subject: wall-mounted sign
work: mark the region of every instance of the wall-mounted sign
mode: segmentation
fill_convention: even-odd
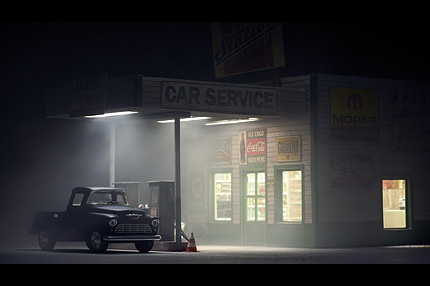
[[[163,108],[189,110],[204,111],[241,114],[265,114],[270,115],[276,113],[276,93],[274,89],[268,88],[216,85],[210,85],[181,82],[167,82],[162,82],[161,107]]]
[[[99,75],[80,79],[72,82],[70,102],[69,103],[69,117],[77,117],[91,115],[103,114],[105,110],[105,102],[107,82],[107,74],[103,75]]]
[[[239,132],[239,165],[266,164],[267,146],[266,144],[267,140],[267,132],[265,128],[260,129],[244,131]]]
[[[332,187],[371,187],[373,183],[373,161],[372,157],[362,156],[331,156],[330,173],[330,182]]]
[[[331,138],[336,139],[376,140],[379,140],[379,127],[378,104],[378,92],[375,90],[333,87],[330,91],[330,132]]]
[[[393,96],[393,123],[394,143],[396,147],[423,148],[430,148],[430,96],[424,93],[420,94],[412,93],[395,93]]]
[[[224,139],[214,140],[209,143],[209,162],[213,164],[222,164],[231,163],[231,140],[229,137],[228,139]]]
[[[213,54],[216,78],[254,71],[280,67],[285,65],[284,49],[283,42],[282,24],[278,22],[223,22],[219,23],[212,23]]]
[[[277,137],[276,140],[276,150],[277,162],[283,162],[300,161],[301,159],[301,143],[300,136],[290,136],[286,137]]]

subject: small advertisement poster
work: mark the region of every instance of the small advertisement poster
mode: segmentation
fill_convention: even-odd
[[[267,139],[266,128],[261,129],[244,131],[239,132],[239,165],[266,164],[266,158],[267,152],[266,143]]]
[[[371,187],[373,184],[373,161],[372,157],[364,156],[331,156],[330,173],[330,182],[332,187],[354,187],[358,188]]]
[[[228,138],[226,139],[222,139],[211,141],[209,145],[210,152],[209,156],[209,162],[212,164],[226,164],[231,163],[231,140],[232,139]]]
[[[424,93],[420,94],[412,93],[393,93],[393,123],[394,143],[397,148],[407,148],[422,149],[430,147],[430,97]]]
[[[301,143],[300,136],[289,136],[285,137],[277,137],[276,140],[276,150],[277,162],[285,162],[300,161],[301,159]]]

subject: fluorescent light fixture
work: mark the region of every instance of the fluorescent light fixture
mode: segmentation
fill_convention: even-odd
[[[212,118],[210,117],[190,117],[188,118],[182,118],[181,117],[180,122],[187,122],[191,121],[206,120]],[[174,119],[170,119],[168,120],[162,120],[156,121],[159,123],[174,123],[175,121]]]
[[[119,112],[114,112],[101,114],[97,115],[85,116],[85,118],[103,118],[107,117],[120,116],[134,114],[139,113],[136,111],[123,111]]]
[[[260,119],[258,118],[249,118],[247,119],[235,119],[223,120],[207,123],[206,125],[210,126],[217,125],[235,124],[239,123],[252,122],[257,121]]]

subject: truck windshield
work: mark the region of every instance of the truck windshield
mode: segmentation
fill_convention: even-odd
[[[127,201],[126,200],[125,195],[119,193],[103,192],[94,192],[89,196],[87,204],[92,205],[107,205],[112,204],[127,205]]]

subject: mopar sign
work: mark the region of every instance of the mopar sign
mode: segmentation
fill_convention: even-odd
[[[267,88],[243,87],[219,85],[210,85],[176,82],[163,82],[162,87],[162,99],[161,104],[162,108],[167,108],[204,111],[231,113],[254,114],[274,114],[276,111],[276,93],[274,89]]]
[[[341,88],[333,87],[330,91],[330,129],[331,137],[337,139],[353,139],[374,140],[378,140],[379,131],[378,112],[378,91],[365,89]]]

